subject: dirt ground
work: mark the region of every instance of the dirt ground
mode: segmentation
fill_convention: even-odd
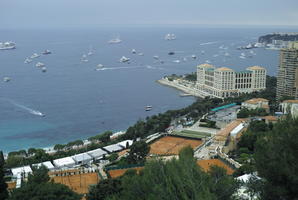
[[[209,160],[201,160],[197,161],[197,163],[203,170],[207,172],[212,165],[216,165],[217,166],[222,167],[227,170],[227,174],[231,175],[232,173],[233,175],[234,170],[226,164],[220,160],[218,159],[211,159]]]
[[[202,141],[193,139],[189,139],[177,137],[170,136],[166,136],[159,139],[150,145],[150,153],[148,154],[165,155],[175,155],[179,154],[179,152],[183,147],[190,146],[194,149],[195,148],[202,144]]]
[[[80,194],[84,194],[88,193],[89,186],[92,185],[96,184],[98,183],[100,179],[97,173],[85,173],[83,174],[79,174],[67,176],[58,176],[52,177],[55,183],[59,183],[63,184],[67,186],[72,190]]]
[[[120,169],[114,170],[109,170],[108,173],[110,174],[111,178],[115,178],[123,175],[126,171],[130,169],[134,169],[138,171],[140,171],[140,170],[144,168],[142,167],[137,167],[135,168]]]

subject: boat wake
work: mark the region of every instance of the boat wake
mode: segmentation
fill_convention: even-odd
[[[38,116],[44,117],[45,115],[45,114],[37,110],[35,110],[26,106],[15,102],[15,101],[8,99],[0,98],[9,102],[13,105],[24,110],[29,112],[31,114]]]
[[[199,45],[203,46],[204,45],[208,45],[218,43],[218,41],[214,41],[210,42],[202,43]]]

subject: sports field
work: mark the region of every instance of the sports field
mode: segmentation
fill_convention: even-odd
[[[197,163],[203,170],[207,172],[208,170],[209,172],[210,167],[213,165],[215,165],[223,168],[226,169],[228,175],[229,173],[229,175],[233,174],[234,170],[229,166],[222,161],[218,159],[211,159],[209,160],[201,160],[197,161]]]
[[[111,178],[115,178],[123,175],[127,170],[132,169],[139,171],[144,168],[142,167],[137,167],[135,168],[129,168],[123,169],[109,170],[108,172],[111,177]]]
[[[179,154],[179,152],[183,147],[190,146],[194,149],[195,148],[202,144],[202,141],[200,140],[193,139],[189,139],[178,137],[169,136],[165,136],[157,140],[153,143],[150,146],[150,154],[163,155],[175,155]]]
[[[100,179],[97,173],[93,172],[95,173],[85,173],[72,175],[66,176],[58,176],[52,177],[52,181],[53,179],[55,183],[59,183],[63,184],[67,186],[72,190],[80,194],[84,194],[88,193],[89,186],[92,185],[96,184],[98,183]]]

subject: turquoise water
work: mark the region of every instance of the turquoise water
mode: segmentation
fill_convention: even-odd
[[[176,109],[184,107],[195,101],[193,97],[179,97],[179,91],[159,85],[155,81],[168,74],[183,74],[192,72],[196,70],[195,66],[208,60],[214,65],[230,67],[238,70],[242,70],[251,65],[261,65],[267,68],[270,75],[276,74],[278,58],[278,52],[261,49],[254,50],[257,54],[252,58],[242,59],[238,58],[242,51],[236,50],[237,46],[242,45],[255,41],[259,35],[282,30],[272,29],[240,29],[180,27],[146,27],[114,28],[113,27],[83,30],[1,30],[1,40],[11,40],[17,42],[17,49],[10,51],[0,51],[0,80],[6,75],[13,79],[9,82],[0,82],[0,147],[4,152],[32,147],[46,147],[59,143],[64,143],[78,139],[83,139],[107,130],[117,131],[126,129],[140,119],[171,109]],[[39,57],[30,64],[23,64],[24,60],[35,52],[39,53],[46,49],[50,49],[53,54]],[[80,60],[83,53],[87,54],[90,44],[94,50],[94,55],[90,56],[88,63],[81,63]],[[123,42],[119,44],[111,45],[106,42],[119,34]],[[166,33],[176,33],[177,40],[166,42],[163,38]],[[34,66],[39,61],[45,63],[48,71],[43,73]],[[132,58],[130,64],[118,63],[121,56]],[[166,62],[162,64],[155,63],[153,55],[157,55]],[[103,64],[107,69],[100,71],[94,71],[97,64]],[[130,50],[134,48],[139,52],[144,52],[144,56],[133,55]],[[147,113],[144,109],[146,105],[153,105],[153,110]],[[44,113],[45,117],[36,116],[33,111]],[[189,57],[194,53],[200,58],[195,60]],[[168,51],[175,51],[175,55],[169,56]],[[224,52],[228,52],[231,56],[225,57]],[[182,61],[179,63],[173,63],[178,59]],[[227,50],[221,49],[222,44]],[[205,54],[200,53],[205,50]],[[183,61],[184,56],[187,60]]]

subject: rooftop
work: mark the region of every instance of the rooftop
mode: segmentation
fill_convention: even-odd
[[[281,103],[298,103],[298,100],[285,100]]]
[[[252,104],[256,104],[262,102],[269,102],[269,100],[262,98],[252,98],[254,99],[250,99],[244,102],[245,103]]]
[[[266,69],[260,66],[252,66],[247,68],[249,70],[264,70]]]
[[[198,67],[209,68],[216,68],[214,66],[210,64],[205,63],[203,64],[198,65]]]
[[[218,71],[234,71],[232,69],[225,67],[221,67],[216,69]]]

